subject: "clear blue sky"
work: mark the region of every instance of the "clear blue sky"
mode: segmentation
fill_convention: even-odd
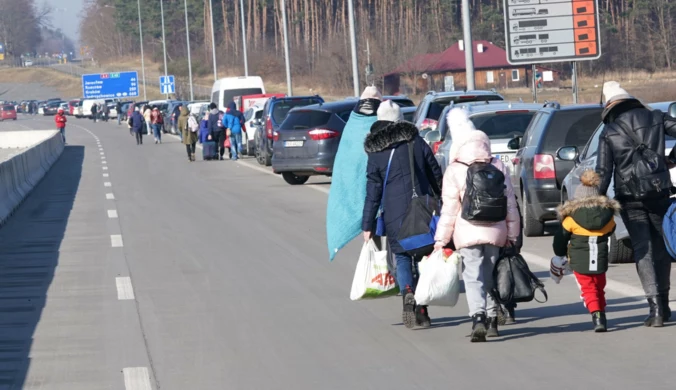
[[[39,0],[37,3],[41,5],[44,3],[49,4],[53,10],[51,20],[52,18],[52,25],[56,28],[61,28],[68,37],[75,41],[76,47],[80,45],[78,44],[79,34],[79,29],[80,15],[84,4],[84,0]]]

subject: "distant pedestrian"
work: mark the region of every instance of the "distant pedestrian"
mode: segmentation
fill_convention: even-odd
[[[122,104],[119,100],[116,104],[116,110],[117,116],[118,126],[121,125],[122,117],[123,117],[122,112]]]
[[[201,121],[200,119],[199,126],[200,124],[199,133],[199,141],[202,145],[203,144],[209,140],[209,126],[208,122],[209,118],[209,114],[208,112],[203,115],[203,117]]]
[[[162,114],[159,110],[159,108],[155,106],[152,110],[151,115],[151,122],[156,144],[161,144],[162,142],[161,138],[162,132],[163,118]]]
[[[147,133],[149,136],[154,133],[151,127],[151,117],[152,109],[150,105],[145,105],[142,109],[141,113],[144,118],[144,119],[146,126]],[[157,138],[155,138],[155,141],[157,141]]]
[[[194,162],[195,160],[195,154],[197,139],[198,141],[199,124],[194,116],[190,115],[188,109],[182,106],[180,115],[177,121],[177,129],[182,132],[182,141],[185,146],[188,155],[189,161]]]
[[[665,135],[676,137],[676,119],[657,110],[652,111],[622,88],[618,82],[612,81],[604,83],[603,92],[606,104],[601,118],[605,125],[600,137],[596,169],[601,179],[599,194],[605,195],[614,176],[615,199],[620,203],[622,219],[629,233],[638,275],[649,305],[649,314],[643,324],[648,327],[661,327],[671,316],[669,300],[671,265],[672,260],[665,247],[662,225],[664,217],[671,203],[669,198],[672,185],[665,159]]]
[[[101,107],[102,107],[101,112],[102,119],[104,122],[108,122],[110,109],[107,103],[104,102]]]
[[[242,155],[242,127],[244,120],[242,113],[237,109],[236,104],[233,100],[228,107],[224,119],[224,125],[230,132],[231,154],[231,159],[236,161]]]
[[[180,128],[179,126],[178,128],[178,120],[181,114],[181,110],[184,104],[180,103],[176,105],[172,111],[170,120],[170,124],[172,129],[172,132],[179,135],[180,136],[182,136],[182,132]]]
[[[142,137],[145,125],[145,121],[143,116],[141,115],[139,107],[135,107],[134,111],[131,116],[129,120],[131,127],[131,131],[135,134],[137,145],[142,145]]]
[[[66,143],[65,131],[67,119],[62,108],[59,108],[55,117],[55,121],[57,130],[61,133],[64,144]]]
[[[225,128],[223,127],[221,114],[218,109],[215,103],[211,103],[209,107],[210,110],[209,113],[208,125],[209,129],[209,140],[215,141],[217,147],[219,156],[219,160],[223,160],[225,152],[225,138],[226,140]]]
[[[592,170],[587,170],[580,177],[581,185],[577,187],[573,199],[566,202],[558,208],[561,226],[554,236],[553,247],[555,255],[569,258],[569,262],[581,291],[584,304],[592,316],[595,332],[607,332],[607,322],[605,312],[606,302],[604,289],[606,285],[606,272],[608,268],[608,250],[610,238],[615,230],[614,214],[619,214],[620,205],[616,200],[612,200],[599,194],[600,179],[597,173]],[[557,276],[563,274],[560,270]]]
[[[93,103],[91,107],[91,111],[92,119],[96,123],[98,119],[97,114],[98,116],[98,108],[96,103]]]

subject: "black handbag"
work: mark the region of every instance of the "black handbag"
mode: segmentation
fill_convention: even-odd
[[[526,262],[520,254],[517,254],[510,250],[506,250],[502,255],[495,265],[493,272],[494,287],[489,292],[495,301],[501,304],[517,303],[522,302],[529,302],[535,299],[538,303],[544,303],[548,300],[548,296],[544,288],[544,284],[531,272]],[[540,301],[535,298],[535,293],[538,289],[545,297],[544,301]]]

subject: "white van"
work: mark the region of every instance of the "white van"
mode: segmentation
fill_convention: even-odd
[[[263,94],[265,94],[265,90],[262,78],[257,76],[253,76],[245,77],[239,77],[223,78],[216,81],[212,88],[212,93],[211,102],[217,104],[219,110],[225,112],[228,105],[237,96]]]
[[[91,118],[92,114],[91,109],[95,102],[100,107],[105,104],[107,104],[113,102],[113,100],[111,99],[87,99],[83,101],[82,106],[82,113],[81,115],[86,118]]]

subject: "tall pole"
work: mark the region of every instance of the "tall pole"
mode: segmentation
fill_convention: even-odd
[[[352,60],[353,82],[354,92],[355,96],[360,96],[360,91],[358,63],[357,49],[356,36],[354,14],[354,7],[353,0],[348,0],[349,24],[350,32],[351,50]]]
[[[281,0],[281,6],[283,27],[284,45],[285,61],[287,84],[287,92],[288,96],[293,96],[292,87],[291,74],[290,69],[289,46],[287,24],[286,11],[285,0]]]
[[[189,30],[188,15],[187,0],[184,0],[185,19],[186,27],[186,34],[188,61],[189,78],[190,92],[190,100],[194,102],[193,80],[192,76],[191,55],[190,43]]]
[[[248,66],[247,49],[246,32],[245,21],[244,8],[244,4],[243,0],[240,0],[241,18],[242,33],[243,47],[244,66],[245,72],[245,76],[249,77],[248,76]]]
[[[214,78],[215,82],[218,78],[217,73],[216,50],[215,39],[214,25],[213,12],[212,1],[214,0],[208,0],[209,2],[210,23],[211,35],[212,50],[213,68]]]
[[[533,63],[531,73],[532,71],[532,78],[533,98],[533,102],[536,103],[537,103],[538,98],[537,97],[537,89],[536,70],[536,65],[534,64]]]
[[[573,103],[576,104],[578,103],[578,90],[577,69],[577,64],[574,60],[574,62],[572,62],[572,68],[573,96]]]
[[[473,54],[473,44],[471,28],[471,24],[469,4],[469,0],[462,0],[462,16],[463,22],[464,44],[466,71],[467,90],[475,90],[475,85],[474,63]]]
[[[167,54],[166,47],[165,30],[165,26],[163,12],[163,0],[160,0],[161,12],[162,34],[163,51],[164,55],[164,75],[166,79],[167,73]]]
[[[140,0],[137,0],[138,11],[139,23],[140,45],[141,53],[142,71],[143,83],[143,92],[144,100],[147,100],[145,71],[144,60],[143,37],[141,15]]]

